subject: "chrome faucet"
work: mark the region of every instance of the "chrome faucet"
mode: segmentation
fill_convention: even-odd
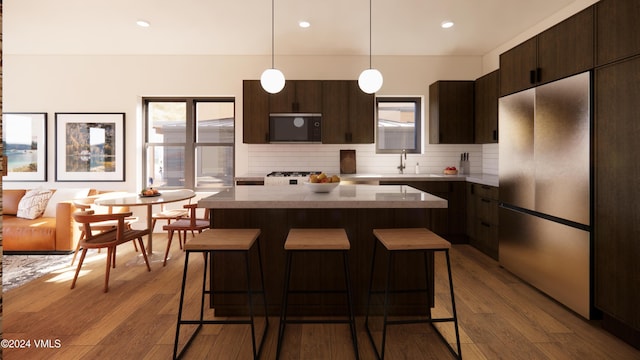
[[[397,168],[399,169],[399,173],[403,175],[403,171],[406,167],[406,162],[407,156],[406,151],[404,148],[400,154],[400,164]],[[403,164],[403,155],[404,157],[405,162]]]

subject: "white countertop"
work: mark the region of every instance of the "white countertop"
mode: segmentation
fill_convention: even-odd
[[[419,208],[447,208],[448,201],[405,185],[346,185],[342,184],[328,193],[314,193],[304,186],[279,185],[275,186],[238,186],[226,189],[198,201],[198,207],[217,209],[284,208]]]

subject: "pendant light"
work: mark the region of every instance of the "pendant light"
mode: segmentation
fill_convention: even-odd
[[[371,63],[371,59],[372,57],[371,52],[372,42],[371,38],[372,28],[372,11],[371,0],[369,0],[370,5],[369,22],[369,33],[370,37],[369,42],[369,69],[364,70],[360,75],[358,79],[358,83],[361,90],[368,94],[372,94],[378,91],[381,87],[383,83],[383,78],[381,73],[377,69],[373,69]]]
[[[278,93],[284,88],[285,84],[285,78],[282,72],[274,67],[274,0],[272,0],[272,40],[272,64],[271,68],[265,70],[262,74],[260,79],[261,85],[264,90],[272,94]]]

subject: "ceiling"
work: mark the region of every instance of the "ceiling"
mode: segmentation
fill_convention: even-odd
[[[5,54],[182,54],[271,55],[271,0],[55,0],[11,0],[3,3],[3,50]],[[372,0],[372,39],[371,52],[375,55],[484,55],[514,37],[577,0]],[[274,55],[367,55],[369,51],[369,0],[275,0]],[[442,20],[453,20],[456,26],[446,30],[440,27]],[[140,18],[152,23],[149,28],[141,28],[135,24]],[[308,20],[312,26],[304,30],[298,26],[298,20]]]

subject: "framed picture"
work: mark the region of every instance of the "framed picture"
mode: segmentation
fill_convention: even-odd
[[[56,162],[56,181],[125,181],[125,113],[55,113]]]
[[[47,113],[28,113],[8,112],[2,114],[2,122],[3,160],[3,181],[47,181]],[[6,165],[4,162],[6,158]]]

